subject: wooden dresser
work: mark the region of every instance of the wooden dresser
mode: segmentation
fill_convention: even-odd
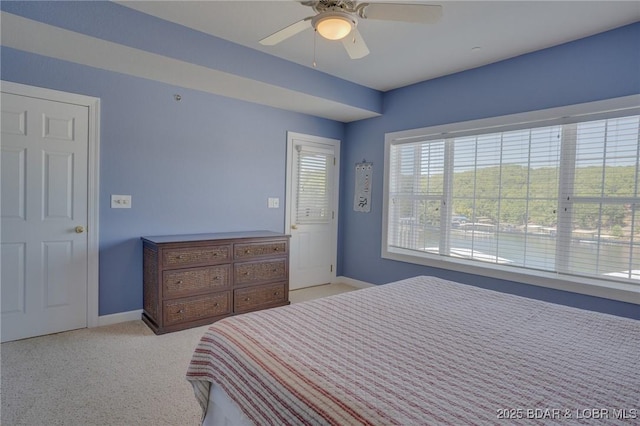
[[[289,304],[288,298],[289,284],[289,236],[269,231],[143,237],[143,309],[142,319],[156,334],[160,334],[208,324],[231,315]]]

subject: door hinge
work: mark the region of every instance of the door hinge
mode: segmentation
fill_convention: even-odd
[[[335,211],[332,211],[332,219],[335,219]]]
[[[336,159],[334,156],[333,160],[333,164],[335,167],[336,163]]]
[[[330,268],[330,272],[333,272],[333,266],[331,263]]]

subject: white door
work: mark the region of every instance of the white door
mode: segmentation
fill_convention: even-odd
[[[89,114],[88,107],[11,94],[2,93],[1,150],[1,332],[2,342],[85,327],[87,323],[87,207],[88,130]]]
[[[287,212],[286,226],[291,236],[290,265],[290,289],[295,289],[329,283],[335,279],[335,272],[337,252],[337,209],[339,174],[339,162],[340,142],[336,140],[288,132]]]

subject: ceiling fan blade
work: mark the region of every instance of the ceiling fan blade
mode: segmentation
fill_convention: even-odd
[[[355,26],[352,31],[349,35],[342,39],[343,44],[347,52],[351,59],[358,59],[362,58],[366,56],[370,53],[368,48],[364,40],[359,32]]]
[[[361,13],[361,17],[368,19],[388,20],[415,23],[423,23],[428,24],[437,22],[442,17],[442,6],[438,5],[414,4],[388,3],[372,3],[367,5]]]
[[[260,44],[265,45],[274,45],[279,43],[311,27],[311,16],[304,19],[286,27],[266,37],[259,41]]]

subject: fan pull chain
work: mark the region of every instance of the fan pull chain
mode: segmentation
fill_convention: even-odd
[[[315,69],[317,67],[316,58],[316,47],[317,35],[317,31],[318,30],[314,29],[314,36],[313,55],[313,62],[312,64]]]

